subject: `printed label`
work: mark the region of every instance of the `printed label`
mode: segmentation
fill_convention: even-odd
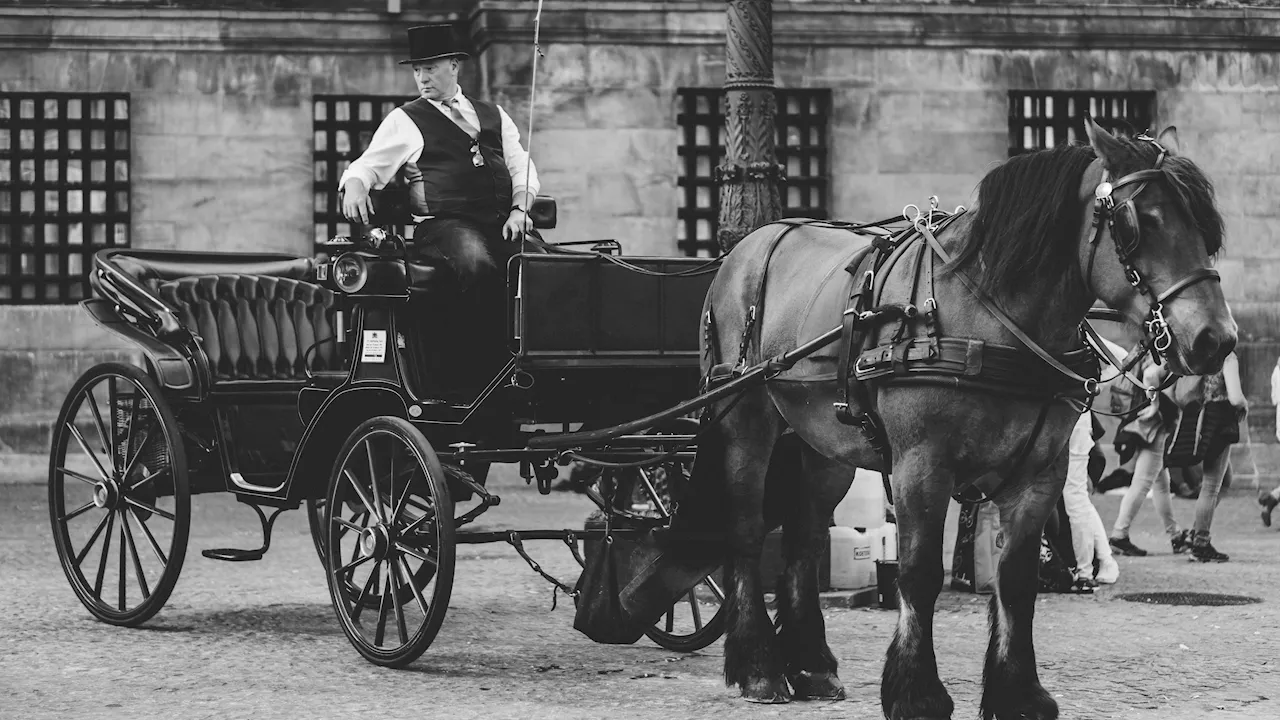
[[[854,551],[854,560],[866,560],[871,558],[871,549],[868,547],[857,547]]]
[[[367,330],[363,332],[363,337],[361,357],[361,362],[380,363],[385,362],[386,348],[386,330]]]

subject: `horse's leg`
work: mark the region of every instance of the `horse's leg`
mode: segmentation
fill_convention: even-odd
[[[1032,633],[1035,604],[1039,583],[1040,539],[1047,519],[1055,507],[1065,481],[1065,452],[1048,470],[1018,492],[998,498],[1005,542],[997,572],[997,591],[990,604],[990,640],[984,667],[984,688],[981,704],[983,720],[1000,719],[1053,720],[1058,717],[1057,704],[1041,685],[1038,679]]]
[[[787,676],[797,699],[843,700],[847,695],[836,673],[837,662],[826,641],[824,621],[819,603],[818,564],[828,541],[827,526],[836,506],[851,486],[854,467],[830,460],[805,444],[801,450],[800,476],[792,482],[800,494],[789,507],[783,523],[783,546],[786,566],[777,596],[780,625],[778,641],[786,666]]]
[[[728,609],[724,672],[727,685],[738,685],[744,698],[751,702],[774,703],[788,702],[790,697],[763,596],[759,564],[765,535],[764,502],[765,482],[772,452],[782,430],[781,418],[762,390],[747,392],[715,431],[723,435],[723,467],[728,499],[729,552],[725,568],[728,576],[726,604]]]
[[[938,456],[927,447],[919,447],[902,454],[895,462],[894,475],[895,508],[899,539],[899,616],[897,628],[887,654],[882,677],[881,699],[884,715],[892,720],[939,719],[950,718],[954,709],[953,702],[938,676],[933,639],[933,613],[944,579],[942,559],[943,531],[950,496],[955,480],[946,458]]]

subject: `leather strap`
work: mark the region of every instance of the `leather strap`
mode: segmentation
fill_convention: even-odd
[[[955,274],[970,292],[985,308],[998,321],[1026,347],[1061,374],[1082,385],[1089,395],[1098,395],[1098,382],[1096,378],[1086,378],[1067,367],[1050,354],[1024,332],[961,271],[956,270]],[[933,250],[946,264],[951,264],[952,260],[930,229],[922,228],[921,230]]]
[[[1197,283],[1208,280],[1221,281],[1220,274],[1216,269],[1210,268],[1202,268],[1194,271],[1173,284],[1155,299],[1158,305],[1173,297],[1180,291]]]

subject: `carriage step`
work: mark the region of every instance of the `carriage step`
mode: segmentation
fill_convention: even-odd
[[[220,548],[203,550],[201,554],[205,557],[210,559],[233,562],[240,562],[261,560],[265,554],[267,548],[244,549]]]
[[[277,508],[268,517],[257,504],[247,503],[255,512],[260,522],[263,538],[262,547],[250,549],[218,548],[205,550],[201,553],[204,557],[215,560],[234,562],[256,561],[262,559],[270,546],[272,529],[276,518],[287,508]]]

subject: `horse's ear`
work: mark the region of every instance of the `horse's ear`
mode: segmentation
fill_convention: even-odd
[[[1114,170],[1119,164],[1125,151],[1123,145],[1105,129],[1099,125],[1090,117],[1086,116],[1084,120],[1086,133],[1095,152],[1102,161],[1105,168]]]
[[[1158,135],[1157,142],[1171,155],[1176,155],[1180,153],[1180,146],[1176,126],[1169,126]]]

